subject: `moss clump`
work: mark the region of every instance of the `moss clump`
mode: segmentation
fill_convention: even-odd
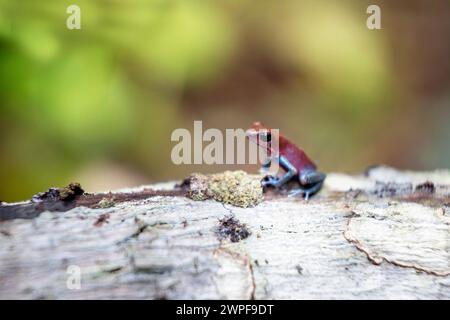
[[[70,183],[68,186],[63,188],[59,189],[59,196],[60,200],[64,201],[68,201],[73,200],[76,196],[83,195],[84,191],[79,183]]]
[[[192,200],[203,200],[212,198],[218,201],[240,207],[252,207],[263,201],[263,190],[260,182],[262,177],[258,175],[250,175],[243,171],[224,171],[226,172],[211,175],[195,174],[192,175],[187,179],[189,184],[188,195]]]
[[[84,191],[79,183],[70,183],[69,185],[63,188],[50,188],[48,191],[39,193],[33,196],[32,199],[33,202],[40,202],[47,201],[45,202],[64,201],[70,201],[74,200],[79,196],[84,194]]]

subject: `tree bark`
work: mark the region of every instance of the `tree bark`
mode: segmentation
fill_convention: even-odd
[[[264,201],[252,208],[241,208],[211,200],[194,201],[177,192],[148,193],[145,197],[122,196],[140,194],[149,187],[156,190],[174,188],[172,183],[120,191],[109,195],[113,200],[115,193],[121,200],[101,206],[82,204],[56,211],[46,211],[29,216],[14,215],[11,209],[31,204],[1,204],[5,219],[0,224],[0,299],[306,299],[450,299],[450,172],[445,170],[430,172],[405,172],[386,167],[375,167],[360,175],[329,174],[322,191],[308,201],[272,192],[266,193]],[[70,285],[73,276],[70,265],[81,272],[79,290]]]

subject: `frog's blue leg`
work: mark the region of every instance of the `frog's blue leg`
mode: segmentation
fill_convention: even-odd
[[[314,194],[319,191],[322,185],[322,182],[318,182],[310,187],[304,188],[305,187],[300,187],[297,189],[296,189],[289,193],[289,197],[293,197],[298,195],[303,193],[305,200],[308,200],[310,196]]]
[[[279,178],[272,176],[268,176],[261,182],[263,186],[268,186],[279,187],[281,186],[292,179],[293,177],[297,175],[297,171],[293,165],[283,156],[282,156],[278,158],[279,165],[286,170],[286,173],[280,178]]]
[[[271,164],[272,161],[277,161],[276,158],[272,157],[268,157],[265,162],[263,162],[260,169],[259,170],[260,174],[267,174],[268,170],[269,171]]]
[[[295,196],[299,194],[303,194],[306,200],[308,200],[310,196],[314,194],[319,191],[324,181],[326,176],[324,173],[318,172],[314,170],[307,170],[302,172],[299,177],[300,187],[289,194],[290,197]]]

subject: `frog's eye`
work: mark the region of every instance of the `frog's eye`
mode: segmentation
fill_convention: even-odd
[[[264,131],[260,133],[260,139],[265,142],[270,142],[271,140],[271,133],[268,131]]]

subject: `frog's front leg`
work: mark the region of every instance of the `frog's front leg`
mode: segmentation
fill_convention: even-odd
[[[259,169],[259,173],[262,174],[267,174],[271,166],[272,161],[278,161],[276,157],[267,157],[265,161],[261,164],[261,168]]]
[[[286,170],[286,173],[281,177],[280,178],[272,176],[266,176],[261,183],[262,183],[262,186],[272,186],[277,188],[281,186],[289,181],[295,176],[297,175],[297,171],[295,167],[283,156],[282,156],[277,159],[274,159],[274,161],[278,161],[279,165]]]

